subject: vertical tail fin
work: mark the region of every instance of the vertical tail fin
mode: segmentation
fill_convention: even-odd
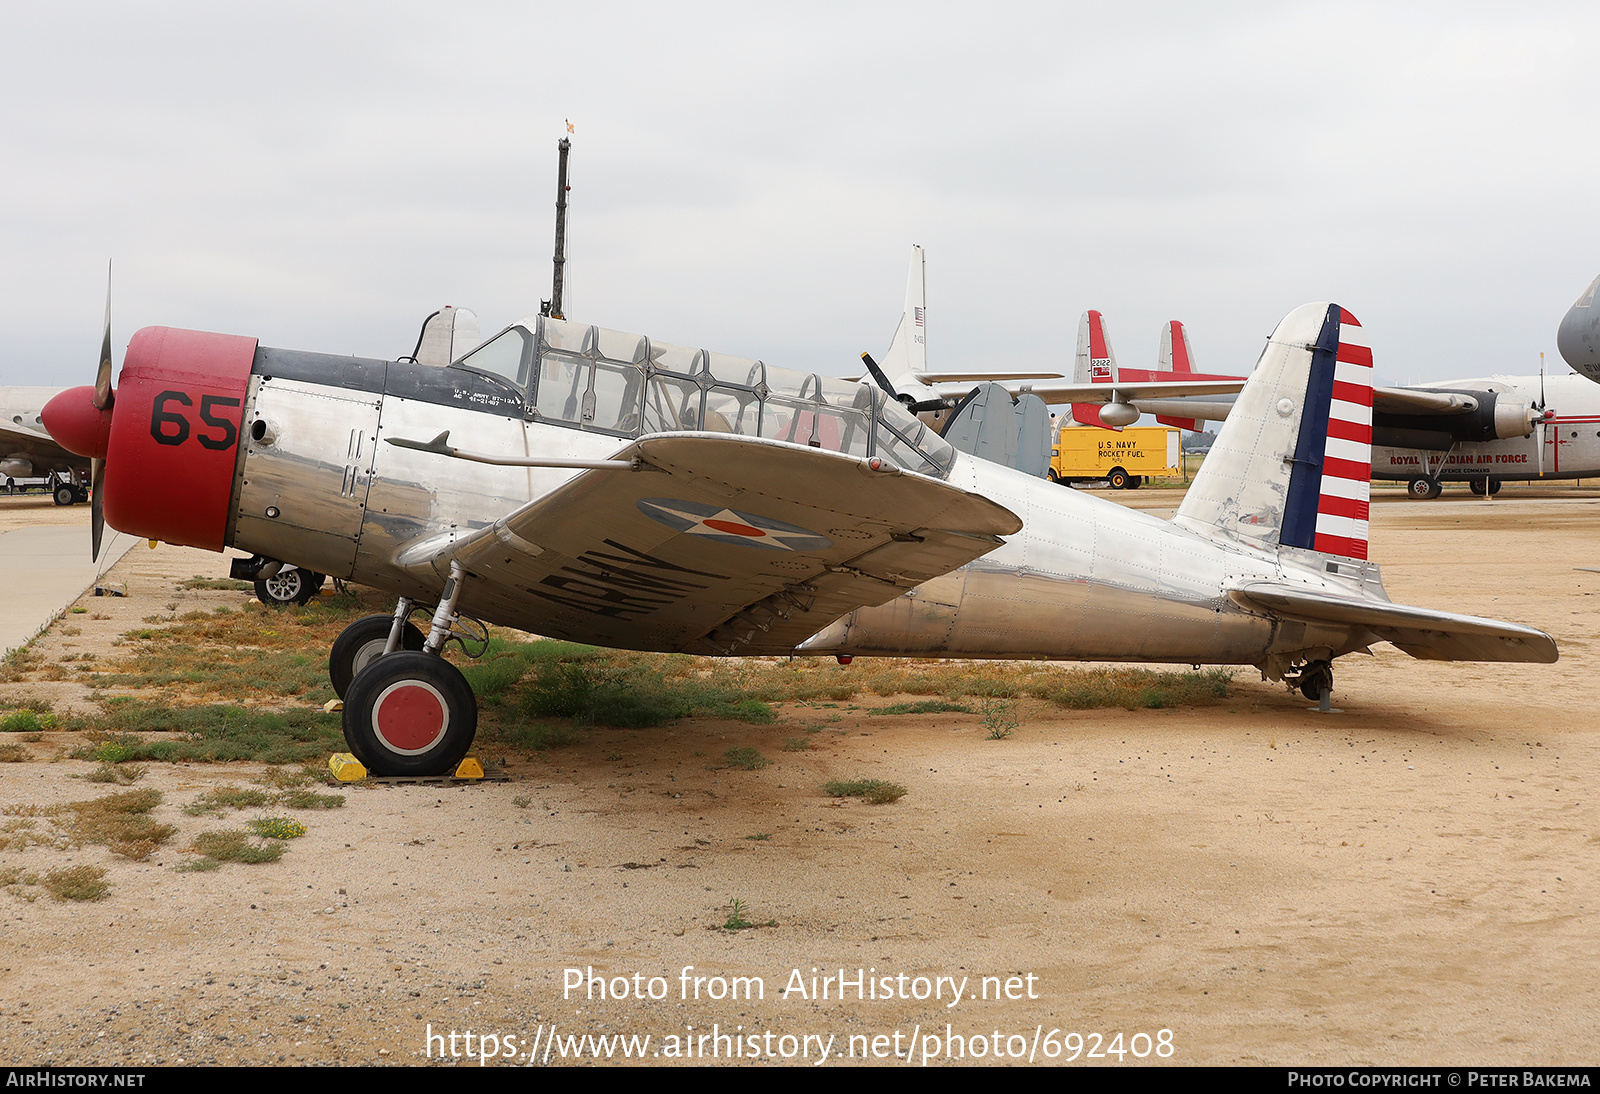
[[[1185,375],[1195,372],[1192,349],[1187,332],[1182,322],[1174,320],[1163,325],[1157,372]],[[1196,432],[1202,428],[1198,420],[1158,415],[1156,421],[1161,424]]]
[[[921,383],[914,378],[927,370],[925,256],[922,247],[913,244],[908,271],[903,313],[888,350],[880,365],[897,390],[907,390],[914,383]]]
[[[1103,316],[1099,311],[1089,310],[1082,315],[1079,327],[1074,378],[1076,383],[1113,383],[1117,377],[1117,367]],[[1072,405],[1071,414],[1074,423],[1109,429],[1116,428],[1103,422],[1099,415],[1100,404],[1083,403]]]
[[[1298,307],[1278,325],[1174,520],[1203,535],[1247,543],[1266,551],[1295,548],[1353,559],[1367,558],[1372,406],[1372,355],[1358,321],[1339,305],[1318,303]]]

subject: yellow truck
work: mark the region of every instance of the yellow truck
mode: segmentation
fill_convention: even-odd
[[[1048,476],[1051,481],[1064,485],[1081,482],[1105,481],[1113,489],[1136,489],[1150,476],[1175,476],[1181,474],[1180,430],[1167,427],[1132,427],[1116,431],[1090,426],[1068,426],[1059,430],[1052,448]]]

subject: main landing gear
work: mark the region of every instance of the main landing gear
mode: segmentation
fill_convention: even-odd
[[[476,733],[477,711],[475,696],[460,670],[439,656],[458,618],[456,604],[466,575],[460,565],[454,562],[427,638],[407,621],[413,604],[402,597],[393,617],[371,616],[350,625],[333,643],[328,672],[336,690],[344,700],[343,733],[351,751],[373,775],[438,775],[452,772],[469,751]]]
[[[1430,500],[1438,498],[1442,492],[1442,484],[1438,479],[1424,478],[1416,478],[1409,481],[1408,486],[1408,494],[1411,498],[1421,500]]]

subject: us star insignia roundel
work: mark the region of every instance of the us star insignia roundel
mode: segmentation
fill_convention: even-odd
[[[663,498],[637,500],[639,510],[652,519],[678,531],[719,542],[757,548],[791,551],[824,549],[832,546],[832,540],[826,536],[772,519],[696,502]]]

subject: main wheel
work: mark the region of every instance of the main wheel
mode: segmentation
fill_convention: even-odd
[[[1420,500],[1430,500],[1439,497],[1442,492],[1442,485],[1437,479],[1423,478],[1417,478],[1409,481],[1408,486],[1408,493],[1410,497]]]
[[[333,688],[340,699],[344,699],[354,678],[373,661],[383,655],[393,623],[393,615],[374,615],[365,617],[346,627],[334,641],[329,655],[328,672]],[[402,628],[400,649],[395,652],[423,650],[426,638],[419,629],[407,621]]]
[[[325,575],[296,567],[282,570],[275,577],[254,581],[255,592],[262,603],[281,607],[292,603],[302,605],[308,603],[318,592],[326,580]]]
[[[70,484],[59,484],[54,489],[54,503],[59,506],[69,506],[75,503],[76,497],[76,492]]]
[[[373,660],[350,684],[343,712],[343,733],[351,751],[373,774],[410,776],[449,774],[468,752],[475,736],[477,712],[474,694],[461,672],[438,656],[421,652],[402,651]]]
[[[1489,481],[1489,493],[1491,496],[1496,495],[1500,492],[1502,485],[1501,480],[1491,478]]]
[[[1111,489],[1119,490],[1127,488],[1130,478],[1127,472],[1121,468],[1115,468],[1107,477],[1107,481]]]

